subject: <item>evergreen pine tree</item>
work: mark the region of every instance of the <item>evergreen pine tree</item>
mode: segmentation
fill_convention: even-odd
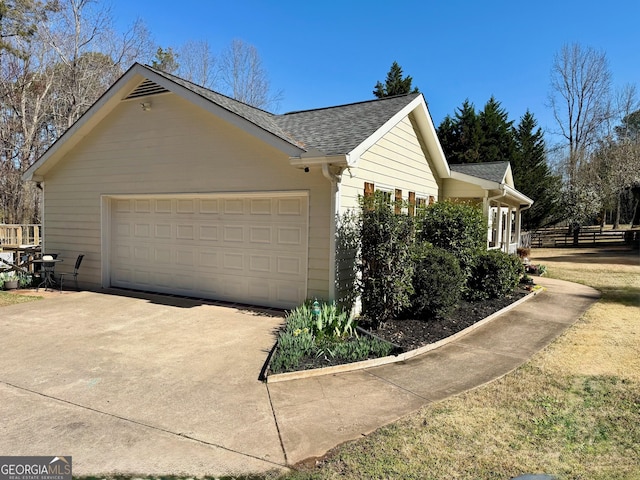
[[[453,118],[449,116],[445,117],[438,128],[438,137],[446,157],[449,164],[472,163],[476,163],[480,161],[479,156],[479,149],[481,134],[474,105],[469,100],[465,100],[462,107],[458,108]]]
[[[403,77],[402,69],[397,62],[394,61],[387,75],[384,86],[379,80],[375,85],[373,93],[377,98],[381,98],[411,93],[419,93],[418,87],[412,88],[412,76]]]
[[[475,111],[475,106],[467,98],[456,114],[458,138],[458,146],[457,150],[454,154],[456,161],[451,163],[477,163],[483,161],[480,155],[480,146],[482,143],[482,131],[481,131],[478,117]]]
[[[157,69],[168,73],[172,73],[176,71],[179,67],[177,60],[178,55],[173,50],[170,46],[166,50],[161,47],[158,47],[154,59],[152,59],[151,66]]]
[[[533,230],[551,224],[556,223],[559,218],[559,201],[561,182],[560,178],[553,175],[547,163],[545,152],[545,145],[542,130],[537,127],[537,122],[532,114],[528,110],[523,116],[516,128],[512,130],[516,150],[511,160],[512,169],[515,187],[521,192],[536,201],[531,208],[523,212],[522,220],[523,230]]]
[[[512,132],[512,126],[513,122],[508,120],[508,115],[499,102],[492,96],[478,116],[478,120],[480,132],[480,144],[478,148],[479,154],[479,162],[487,162],[510,161],[513,157],[515,153],[515,145],[514,136]]]

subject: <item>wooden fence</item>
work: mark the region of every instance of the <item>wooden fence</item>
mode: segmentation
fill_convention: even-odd
[[[534,248],[551,247],[571,247],[576,246],[583,247],[603,246],[624,245],[640,241],[640,228],[628,229],[618,229],[614,230],[609,227],[602,229],[598,226],[588,226],[586,227],[581,227],[577,236],[569,232],[567,227],[560,227],[543,229],[530,233],[530,246]]]
[[[41,226],[33,224],[24,225],[6,224],[0,224],[0,248],[5,247],[17,247],[21,245],[40,245],[41,241]]]

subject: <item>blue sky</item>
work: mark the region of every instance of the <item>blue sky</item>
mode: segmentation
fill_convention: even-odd
[[[393,61],[397,61],[425,96],[436,126],[468,98],[479,110],[493,94],[516,122],[529,108],[545,131],[556,130],[551,111],[546,107],[551,65],[555,54],[563,44],[575,42],[607,52],[615,88],[631,83],[640,87],[640,1],[597,2],[592,0],[539,0],[528,2],[487,0],[358,1],[343,1],[173,0],[112,0],[112,11],[121,29],[139,17],[144,20],[158,46],[177,47],[189,40],[207,40],[215,52],[219,52],[235,38],[254,45],[258,50],[274,90],[283,90],[283,99],[277,113],[356,102],[373,98],[372,91],[377,80],[383,81]]]

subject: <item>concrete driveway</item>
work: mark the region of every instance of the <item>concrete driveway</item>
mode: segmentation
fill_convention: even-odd
[[[278,314],[204,304],[197,301],[150,295],[139,298],[93,292],[63,293],[41,301],[2,308],[0,320],[0,455],[72,455],[74,475],[114,472],[137,472],[147,474],[215,475],[280,469],[286,463],[266,386],[257,377],[275,339],[274,332],[283,320]]]
[[[0,455],[72,455],[75,475],[119,474],[208,476],[256,473],[280,470],[310,457],[320,456],[340,443],[357,439],[426,405],[482,385],[510,372],[562,334],[599,298],[599,293],[590,287],[541,277],[538,282],[548,289],[469,333],[435,349],[404,362],[271,384],[257,379],[283,319],[263,312],[208,305],[193,301],[153,295],[137,298],[88,292],[52,294],[43,301],[5,307],[0,310]]]

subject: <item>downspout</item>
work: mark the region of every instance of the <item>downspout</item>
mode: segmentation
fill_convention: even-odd
[[[330,172],[329,163],[322,163],[322,170],[323,176],[329,180],[331,184],[331,205],[330,210],[332,214],[329,219],[330,223],[329,228],[330,235],[329,240],[329,301],[334,301],[336,293],[335,291],[336,275],[336,233],[337,221],[340,211],[340,191],[342,168],[338,174]]]

